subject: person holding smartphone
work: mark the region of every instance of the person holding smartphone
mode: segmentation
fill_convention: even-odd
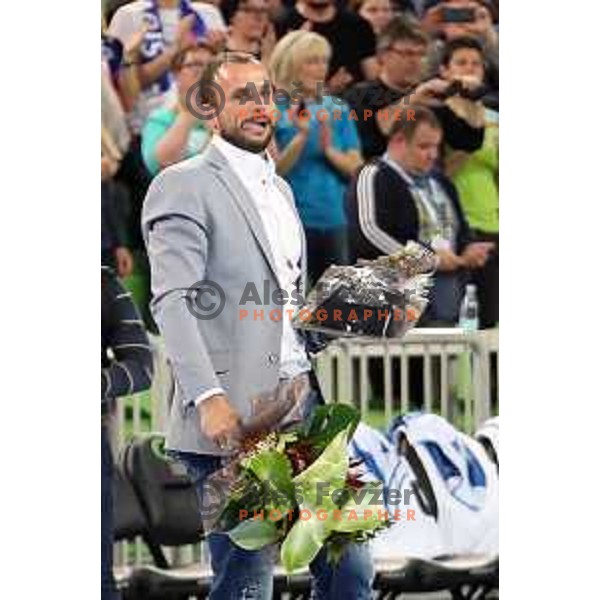
[[[358,115],[357,124],[364,156],[370,158],[382,155],[386,151],[387,137],[396,119],[395,114],[407,117],[406,108],[408,104],[423,104],[431,108],[442,125],[445,144],[452,148],[468,152],[476,151],[481,145],[483,140],[482,117],[475,112],[462,109],[460,114],[455,113],[452,103],[446,102],[451,83],[439,77],[423,81],[429,38],[418,24],[411,19],[401,16],[393,19],[378,38],[378,58],[381,71],[376,79],[359,84],[348,91],[344,97]]]
[[[499,72],[499,35],[493,19],[494,8],[485,0],[448,0],[438,4],[427,11],[422,20],[422,26],[437,40],[431,45],[429,59],[430,73],[434,75],[438,72],[444,52],[444,44],[454,39],[466,37],[474,38],[481,44],[486,64],[486,83],[490,89],[491,94],[490,103],[494,103],[497,109],[497,103]]]

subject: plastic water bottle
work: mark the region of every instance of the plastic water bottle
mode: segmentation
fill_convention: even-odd
[[[466,331],[476,331],[479,327],[479,306],[477,298],[477,290],[475,284],[468,284],[466,287],[466,291],[461,304],[459,319],[459,327]]]

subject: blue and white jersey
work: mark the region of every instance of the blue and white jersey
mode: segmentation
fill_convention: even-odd
[[[392,505],[388,500],[386,508],[392,513],[398,508],[405,517],[374,540],[373,549],[376,558],[389,558],[395,556],[407,556],[430,558],[446,554],[498,554],[498,472],[480,443],[458,431],[440,416],[430,414],[413,413],[394,420],[387,436],[363,424],[358,427],[349,448],[351,455],[364,461],[365,480],[382,480],[389,500],[392,489],[402,498],[401,503]],[[414,450],[411,464],[406,456],[398,453],[399,443],[403,435]],[[414,510],[414,520],[406,520],[408,509]],[[434,500],[430,503],[425,489],[431,489]]]
[[[396,445],[402,432],[414,449],[423,466],[433,489],[438,509],[437,523],[445,553],[451,554],[470,553],[495,554],[499,552],[498,512],[499,508],[499,482],[497,469],[479,442],[457,430],[440,416],[422,413],[412,413],[396,420],[390,429],[389,437]]]
[[[383,481],[385,505],[373,507],[377,510],[388,510],[393,526],[379,533],[370,545],[374,560],[382,560],[398,557],[433,557],[444,553],[437,524],[434,518],[425,511],[415,495],[416,478],[405,457],[399,455],[389,438],[373,428],[361,423],[357,428],[349,446],[350,455],[357,460],[362,460],[361,470],[363,474],[360,478],[365,481]],[[408,520],[408,510],[412,511],[412,520]],[[395,519],[397,510],[400,519]]]

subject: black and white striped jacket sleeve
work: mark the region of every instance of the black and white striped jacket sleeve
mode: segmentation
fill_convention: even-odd
[[[385,202],[387,194],[393,194],[394,191],[387,188],[378,163],[374,162],[366,165],[359,173],[356,183],[356,210],[359,229],[364,238],[371,244],[383,255],[389,255],[399,251],[406,240],[401,240],[389,234],[380,221],[381,209],[381,204]]]
[[[103,352],[109,349],[112,353],[107,366],[102,367],[101,386],[102,401],[142,391],[150,387],[153,373],[153,357],[146,330],[132,299],[131,294],[125,290],[112,270],[102,268],[102,310],[103,314],[102,325]]]

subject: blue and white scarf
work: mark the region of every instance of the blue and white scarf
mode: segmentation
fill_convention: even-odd
[[[149,63],[163,53],[165,46],[162,27],[157,0],[147,0],[144,12],[144,22],[148,25],[148,29],[144,37],[140,52],[142,63]],[[205,34],[207,29],[203,20],[193,8],[189,0],[180,0],[179,5],[179,12],[180,18],[184,18],[191,14],[195,16],[195,21],[192,30],[197,39],[202,38]],[[151,86],[158,92],[163,93],[169,90],[172,82],[171,75],[168,70]]]
[[[116,78],[121,67],[124,52],[122,43],[116,38],[109,36],[103,34],[101,38],[101,46],[102,58],[108,65],[113,80]]]

